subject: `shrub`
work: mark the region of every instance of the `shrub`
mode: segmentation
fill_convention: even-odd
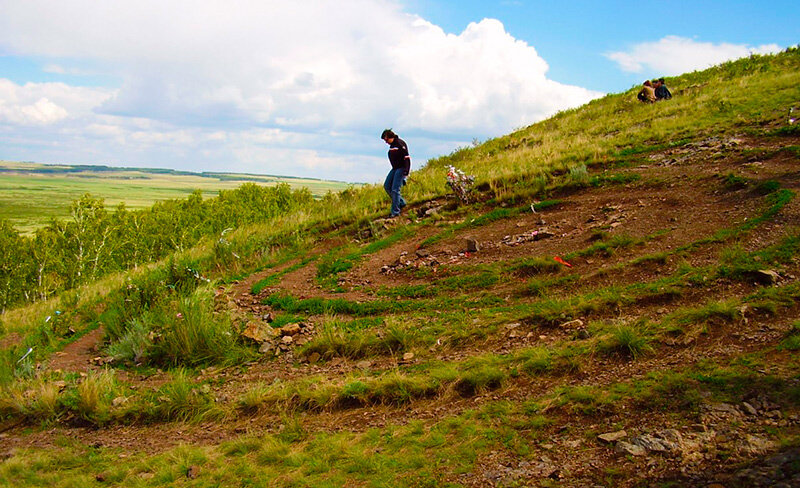
[[[581,186],[585,185],[589,183],[590,179],[586,165],[582,165],[575,166],[569,169],[569,179],[571,183],[576,185]]]
[[[162,316],[165,322],[161,330],[161,337],[154,347],[153,356],[163,363],[173,365],[196,365],[212,363],[223,363],[242,358],[248,354],[246,349],[238,343],[228,316],[224,314],[213,314],[213,291],[209,286],[197,290],[191,295],[181,300],[175,313],[166,313]]]
[[[135,364],[139,364],[145,361],[148,353],[153,345],[150,335],[153,326],[148,325],[150,314],[146,314],[141,317],[134,319],[124,334],[119,340],[108,347],[107,352],[114,360],[122,362],[131,362]]]

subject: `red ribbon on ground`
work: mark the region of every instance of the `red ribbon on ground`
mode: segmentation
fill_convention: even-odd
[[[558,256],[554,256],[554,260],[559,263],[564,265],[568,267],[572,267],[572,265],[560,257]]]

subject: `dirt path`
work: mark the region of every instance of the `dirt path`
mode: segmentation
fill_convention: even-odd
[[[389,235],[400,225],[414,226],[412,236],[356,260],[352,269],[338,275],[341,293],[324,288],[317,279],[317,260],[294,269],[306,256],[322,257],[343,246],[359,247],[353,235],[322,236],[306,255],[249,276],[217,292],[231,313],[257,320],[276,312],[262,303],[265,296],[276,291],[299,298],[322,297],[360,302],[382,300],[379,290],[400,285],[429,285],[444,271],[454,276],[531,257],[572,256],[568,273],[578,276],[576,282],[549,290],[546,298],[519,293],[530,277],[511,274],[486,289],[451,293],[455,298],[490,295],[509,305],[530,306],[544,300],[654,282],[683,268],[716,265],[725,253],[762,250],[779,242],[800,226],[800,199],[794,199],[768,222],[734,240],[710,240],[718,231],[737,228],[764,213],[766,198],[755,189],[757,183],[775,179],[783,188],[800,189],[797,159],[785,152],[765,153],[775,142],[743,137],[737,143],[713,141],[653,153],[639,166],[610,170],[605,176],[626,175],[628,183],[608,186],[575,188],[553,196],[562,203],[535,213],[529,212],[449,234],[427,247],[421,244],[467,218],[462,216],[420,224],[411,206],[408,219],[387,224],[382,235]],[[659,336],[653,352],[634,361],[595,352],[580,358],[580,367],[572,371],[507,378],[500,388],[467,395],[447,390],[432,398],[416,399],[401,407],[382,405],[298,414],[308,432],[361,431],[420,420],[429,425],[493,402],[508,401],[517,404],[551,395],[560,387],[603,387],[644,379],[654,372],[683,371],[708,361],[723,365],[752,354],[768,365],[769,373],[790,378],[791,354],[775,349],[800,316],[797,304],[772,315],[745,307],[734,320],[707,321],[706,325],[674,338]],[[560,466],[555,472],[524,465],[509,451],[494,452],[479,461],[475,472],[450,480],[468,486],[495,486],[541,475],[568,486],[582,486],[580,480],[594,478],[607,466],[633,466],[655,479],[697,480],[718,461],[704,455],[683,474],[659,460],[620,459],[620,454],[584,434],[624,427],[637,435],[679,428],[686,439],[699,439],[701,432],[689,432],[677,417],[665,412],[616,410],[585,417],[554,408],[551,412],[558,424],[546,431],[548,441],[531,442],[542,466]],[[210,384],[219,404],[230,407],[255,384],[316,378],[331,385],[367,370],[376,375],[392,371],[407,372],[439,361],[457,365],[479,355],[504,356],[536,345],[553,349],[590,339],[570,327],[522,320],[517,324],[503,324],[489,334],[419,349],[410,361],[383,353],[363,359],[325,358],[310,365],[291,350],[277,359],[265,356],[246,367],[202,371],[196,379]],[[221,422],[197,424],[113,425],[98,429],[59,425],[30,433],[14,425],[1,435],[6,447],[52,447],[62,436],[91,445],[122,448],[126,451],[156,453],[179,444],[214,445],[239,437],[279,431],[285,418],[279,412],[263,412],[252,417],[239,413]],[[678,293],[627,303],[588,307],[577,316],[586,335],[591,322],[628,323],[658,321],[683,308],[747,297],[766,287],[762,283],[721,279],[712,282],[686,283]],[[81,373],[97,367],[103,329],[98,327],[52,356],[48,369]],[[710,431],[729,432],[726,422],[745,426],[731,434],[740,443],[750,436],[767,436],[773,420],[766,412],[748,417],[713,415],[716,400],[704,398],[702,424]],[[796,260],[782,266],[778,286],[794,285],[800,276],[800,263]],[[593,245],[613,237],[630,239],[634,242],[608,251],[584,252]],[[135,389],[151,387],[155,379],[122,374],[120,378]],[[257,296],[252,294],[253,284],[278,273],[281,279]],[[787,411],[779,428],[800,429],[800,420]],[[741,189],[730,184],[729,174],[750,178],[753,183]],[[754,459],[765,452],[748,452],[737,443],[735,459]],[[445,310],[428,310],[415,316],[416,321],[434,320]],[[735,147],[724,159],[719,157],[720,143]],[[666,257],[632,265],[634,259],[660,254]],[[478,252],[466,252],[467,238],[478,242]],[[783,144],[799,144],[800,140],[789,138]],[[312,324],[327,318],[310,316]],[[556,473],[570,473],[567,481]]]
[[[104,327],[98,327],[84,335],[75,341],[67,345],[64,349],[53,354],[50,361],[50,369],[55,371],[84,373],[92,369],[96,369],[102,366],[104,358],[101,351],[102,343],[105,332]]]

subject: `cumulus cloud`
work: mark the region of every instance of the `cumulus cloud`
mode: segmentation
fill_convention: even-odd
[[[667,75],[676,75],[696,70],[701,70],[723,62],[748,56],[752,54],[766,54],[779,52],[780,48],[775,44],[756,46],[750,46],[737,44],[702,42],[687,38],[676,36],[667,36],[657,41],[637,44],[627,51],[605,53],[606,57],[616,62],[623,71],[634,73],[657,73]]]
[[[72,112],[72,117],[81,117],[91,112],[92,107],[97,106],[110,96],[110,92],[106,90],[77,87],[71,87],[62,83],[28,83],[24,85],[19,85],[5,79],[0,79],[0,124],[5,124],[26,126],[37,125],[50,125],[67,119]]]
[[[383,147],[377,137],[383,127],[392,126],[402,134],[423,133],[431,137],[422,145],[409,141],[416,160],[435,155],[434,148],[499,134],[602,95],[579,87],[560,84],[547,78],[548,65],[532,46],[511,36],[498,20],[486,19],[470,24],[461,34],[449,34],[421,17],[406,13],[398,2],[386,0],[340,0],[333,8],[328,0],[269,0],[237,2],[180,0],[97,1],[0,0],[0,48],[6,52],[45,60],[48,72],[71,74],[92,71],[122,80],[119,86],[94,94],[82,126],[74,125],[72,134],[84,128],[93,136],[117,142],[116,155],[144,156],[137,144],[169,147],[163,154],[178,166],[204,159],[194,156],[221,157],[236,172],[263,157],[263,171],[342,179],[341,170],[354,180],[377,181],[383,171]],[[49,96],[34,110],[39,98],[27,103],[28,120],[66,121],[80,119],[56,97]],[[152,122],[150,128],[134,127],[144,120]],[[86,88],[64,86],[80,94]],[[13,113],[27,113],[16,104]]]

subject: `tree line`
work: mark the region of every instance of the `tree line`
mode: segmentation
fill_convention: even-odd
[[[292,190],[287,183],[269,187],[247,183],[234,190],[221,190],[216,198],[203,199],[198,189],[186,198],[161,201],[146,209],[131,211],[121,204],[109,212],[102,200],[87,194],[70,204],[70,219],[53,220],[30,236],[21,235],[7,220],[0,220],[0,311],[19,304],[45,299],[56,293],[93,281],[106,274],[131,268],[160,259],[175,251],[193,246],[204,236],[219,234],[226,229],[267,220],[279,214],[290,212],[313,201],[309,189]]]

